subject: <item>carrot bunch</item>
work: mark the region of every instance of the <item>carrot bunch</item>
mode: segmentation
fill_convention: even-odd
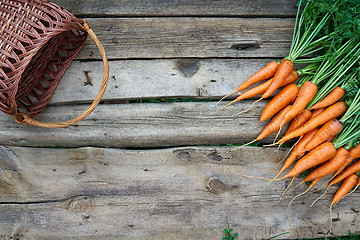
[[[234,100],[224,106],[223,109],[239,101],[260,95],[259,101],[273,96],[261,114],[260,121],[270,120],[258,137],[250,143],[263,139],[271,134],[281,130],[289,122],[289,126],[284,136],[272,145],[281,145],[292,139],[298,138],[290,155],[276,177],[270,181],[281,180],[288,177],[293,178],[306,171],[312,169],[302,182],[312,182],[309,189],[315,185],[319,180],[334,173],[333,177],[327,182],[329,187],[339,182],[344,181],[331,203],[331,207],[349,192],[356,185],[360,185],[356,174],[360,169],[360,161],[348,167],[353,160],[360,157],[360,92],[359,88],[360,80],[360,34],[360,15],[360,5],[353,0],[307,0],[301,14],[302,1],[300,0],[289,54],[279,62],[272,61],[240,85],[237,89],[220,100],[240,91],[244,91]],[[293,164],[292,169],[282,177],[278,177]],[[252,85],[261,81],[265,81],[258,86],[248,89]],[[301,69],[294,70],[298,64],[307,65]],[[274,91],[283,88],[274,96]]]

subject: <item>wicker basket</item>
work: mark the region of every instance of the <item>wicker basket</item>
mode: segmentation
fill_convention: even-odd
[[[7,114],[13,115],[18,123],[50,128],[57,128],[69,126],[82,120],[94,110],[104,94],[108,82],[109,68],[104,48],[86,21],[77,18],[69,12],[58,6],[47,1],[37,0],[0,0],[0,109]],[[104,77],[100,91],[89,108],[79,116],[71,120],[61,123],[44,123],[31,119],[43,110],[49,101],[62,75],[85,43],[88,35],[94,40],[101,53],[104,65]]]

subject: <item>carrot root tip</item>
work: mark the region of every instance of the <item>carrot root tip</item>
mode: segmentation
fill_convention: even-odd
[[[295,199],[307,193],[311,188],[311,186],[309,186],[305,191],[295,196],[289,203],[287,209],[287,214],[289,223],[291,226],[290,216],[289,214],[290,206]]]
[[[271,182],[274,180],[262,177],[255,176],[243,175],[243,177],[252,178],[260,179],[265,180]]]
[[[235,100],[231,102],[221,108],[220,110],[224,110],[225,108],[229,106],[233,103],[235,102]]]
[[[280,128],[277,133],[276,137],[274,139],[273,144],[275,144],[277,139],[278,139],[279,136],[282,129],[282,125],[281,123]],[[280,147],[280,146],[279,145],[279,147]]]
[[[235,93],[239,91],[236,90],[226,95],[219,100],[216,105],[217,105],[226,98]]]
[[[313,203],[309,206],[311,207],[320,199],[325,195],[329,187],[329,185],[325,190],[323,194],[313,201]]]
[[[245,113],[251,110],[256,103],[260,102],[263,98],[261,98],[252,103],[250,107],[240,112],[233,115],[231,116],[234,117],[240,114]]]
[[[257,141],[257,139],[254,139],[254,140],[243,145],[235,148],[229,151],[230,152],[234,151],[235,150],[240,149],[253,143]]]
[[[280,198],[279,199],[279,203],[282,199],[286,194],[288,190],[292,184],[295,178],[294,176],[291,181],[284,191],[283,192]]]
[[[270,147],[275,146],[279,143],[271,143],[273,144],[264,145],[264,147]]]

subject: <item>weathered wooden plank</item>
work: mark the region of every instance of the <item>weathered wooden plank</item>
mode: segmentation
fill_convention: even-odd
[[[148,0],[144,1],[136,0],[108,0],[99,4],[99,1],[93,0],[80,0],[76,1],[70,0],[53,0],[53,2],[65,8],[73,13],[73,14],[81,16],[90,16],[94,17],[101,16],[225,16],[294,16],[296,13],[296,6],[297,0],[255,0],[251,1],[243,0],[231,0],[221,1],[201,0],[195,1],[189,0],[177,1],[155,0]]]
[[[124,104],[108,104],[100,105],[84,120],[74,126],[63,129],[44,129],[36,127],[18,125],[11,116],[1,114],[0,119],[2,126],[0,130],[0,145],[35,146],[59,146],[70,147],[89,146],[134,147],[138,148],[220,144],[246,143],[256,138],[267,122],[259,122],[260,114],[267,102],[259,102],[251,111],[235,116],[234,115],[249,108],[252,101],[231,106],[223,111],[213,102],[156,103]],[[74,118],[87,108],[84,104],[76,106],[48,106],[37,119],[41,121],[52,122],[61,122]],[[262,141],[268,143],[273,141],[275,133]]]
[[[189,147],[147,151],[91,148],[73,149],[39,149],[10,147],[0,147],[0,158],[2,167],[0,182],[1,186],[0,191],[0,234],[3,238],[46,239],[90,239],[222,239],[221,231],[226,227],[225,218],[227,216],[234,231],[240,233],[240,239],[264,239],[281,233],[290,232],[282,238],[324,237],[329,227],[328,212],[323,212],[329,205],[336,188],[332,188],[312,209],[309,204],[322,193],[314,191],[294,201],[290,209],[290,227],[286,213],[287,205],[292,198],[306,189],[305,185],[286,195],[282,201],[278,201],[289,180],[275,182],[268,184],[261,180],[244,177],[244,174],[271,177],[279,170],[278,157],[285,156],[285,151],[276,152],[274,148],[246,148],[230,152],[230,147]],[[335,219],[332,232],[336,235],[346,235],[350,229],[353,233],[359,233],[357,226],[359,193],[354,193],[339,203],[332,212]]]
[[[290,45],[294,23],[294,19],[290,18],[271,18],[267,19],[255,18],[187,18],[108,18],[87,19],[90,25],[101,40],[110,59],[145,58],[183,58],[190,57],[199,58],[222,57],[236,58],[259,57],[276,57],[280,58],[285,57],[288,53]],[[90,39],[79,54],[78,59],[100,59],[100,55],[94,44]]]
[[[107,90],[103,99],[112,101],[121,100],[131,100],[151,98],[194,98],[199,99],[210,98],[217,99],[234,90],[249,77],[273,59],[254,59],[250,60],[246,59],[159,59],[150,61],[146,60],[129,60],[111,61],[110,66],[111,72],[109,84]],[[74,61],[62,78],[49,104],[89,102],[93,100],[100,88],[103,73],[102,64],[99,62],[84,62]],[[235,94],[228,99],[238,96]]]

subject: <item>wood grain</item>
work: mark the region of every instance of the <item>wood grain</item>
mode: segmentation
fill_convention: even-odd
[[[103,44],[108,55],[109,59],[128,59],[185,58],[238,58],[259,57],[282,58],[286,56],[290,48],[291,39],[295,20],[292,18],[269,18],[265,19],[257,18],[195,18],[186,17],[182,18],[92,18],[86,19]],[[77,57],[77,59],[101,59],[97,49],[94,43],[89,40]]]
[[[234,105],[222,111],[214,102],[195,102],[161,103],[117,104],[109,104],[99,105],[92,114],[74,126],[63,129],[47,129],[17,124],[12,117],[1,114],[0,119],[2,126],[0,133],[0,145],[37,146],[52,146],[73,147],[86,146],[144,148],[196,145],[233,144],[246,143],[256,138],[267,122],[259,122],[260,115],[266,104],[265,101],[255,105],[251,111],[235,116],[234,115],[249,108],[252,101]],[[61,122],[72,118],[80,114],[87,107],[84,105],[67,106],[48,106],[37,119],[46,122]],[[276,133],[263,140],[262,143],[272,143]]]
[[[240,234],[240,239],[264,239],[289,231],[283,238],[323,237],[329,227],[328,213],[323,212],[329,205],[336,188],[332,188],[312,209],[308,204],[321,194],[313,192],[294,201],[290,209],[290,228],[286,212],[287,205],[292,198],[306,189],[305,185],[288,194],[279,202],[279,198],[289,181],[281,181],[267,184],[262,180],[244,177],[243,174],[273,177],[279,169],[276,150],[272,148],[246,148],[229,153],[230,147],[190,147],[155,150],[127,150],[92,148],[70,149],[40,149],[12,147],[0,147],[0,155],[10,160],[2,163],[0,197],[0,234],[1,238],[38,239],[85,239],[222,239],[222,230],[226,227],[225,216],[229,219],[232,229]],[[350,229],[354,234],[360,232],[357,227],[358,211],[356,205],[349,205],[360,197],[355,193],[339,203],[335,208],[333,214],[335,220],[333,230],[334,235],[345,235]],[[283,157],[286,151],[279,151],[279,157]]]
[[[18,125],[11,116],[0,115],[0,240],[17,239],[147,239],[151,240],[166,239],[222,239],[227,217],[234,232],[239,232],[239,239],[265,239],[287,232],[281,239],[324,237],[330,225],[327,209],[337,188],[333,188],[312,208],[308,207],[322,192],[313,192],[297,199],[291,206],[288,219],[286,209],[291,199],[307,188],[303,185],[288,194],[279,203],[279,199],[290,180],[267,183],[261,180],[243,176],[252,175],[272,178],[280,168],[277,162],[285,156],[287,149],[248,147],[231,151],[236,147],[218,147],[222,144],[246,143],[255,138],[266,124],[259,121],[259,115],[267,102],[260,102],[251,111],[233,116],[249,107],[253,100],[233,105],[223,111],[219,110],[227,101],[217,106],[215,102],[133,103],[142,99],[181,98],[216,99],[231,91],[269,61],[285,57],[289,50],[293,30],[296,0],[237,0],[221,1],[109,0],[100,2],[93,0],[52,0],[56,3],[87,20],[104,45],[110,61],[110,84],[103,101],[90,116],[78,124],[64,129],[47,129]],[[37,119],[50,122],[61,122],[75,117],[85,109],[98,91],[102,76],[100,56],[93,42],[89,40],[60,82],[49,105]],[[355,192],[337,204],[333,212],[333,234],[337,236],[358,233],[359,194]],[[260,143],[272,143],[274,134]]]
[[[116,0],[109,0],[99,3],[99,1],[93,0],[79,0],[75,1],[71,0],[53,0],[53,2],[61,6],[70,11],[75,15],[96,17],[101,16],[106,16],[110,17],[117,16],[225,16],[281,16],[295,16],[296,12],[296,7],[297,0],[255,0],[251,1],[243,0],[222,0],[218,1],[204,0],[193,1],[191,0],[173,1],[161,0],[124,0],[120,1]]]
[[[110,79],[108,87],[103,100],[110,101],[117,101],[146,99],[179,98],[206,99],[208,98],[217,99],[231,92],[235,89],[249,77],[273,59],[161,59],[149,61],[147,60],[119,60],[110,62]],[[52,98],[50,104],[88,103],[92,101],[100,88],[102,79],[103,70],[101,62],[86,62],[74,61],[69,68],[60,81]],[[235,94],[227,99],[233,99],[238,95]]]

